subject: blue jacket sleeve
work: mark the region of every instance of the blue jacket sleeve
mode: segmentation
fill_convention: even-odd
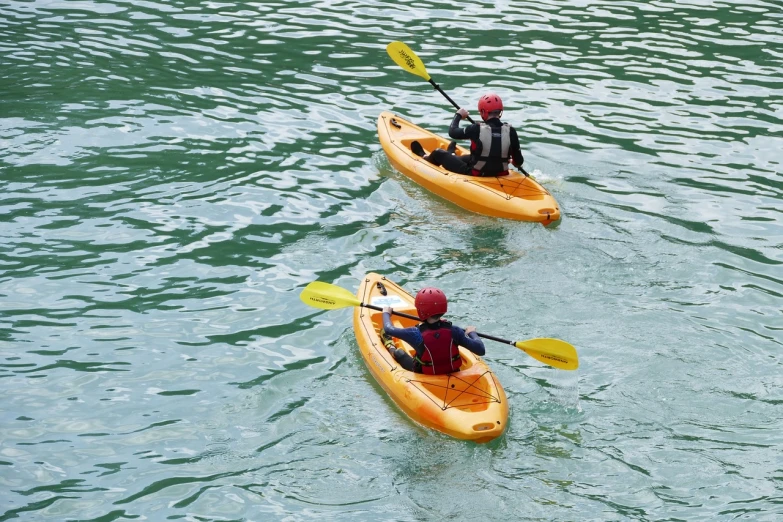
[[[391,315],[388,313],[383,313],[383,329],[387,335],[400,339],[416,349],[423,341],[420,331],[416,327],[404,328],[398,328],[393,326],[391,322]]]
[[[482,356],[485,354],[485,347],[483,342],[474,331],[467,335],[461,327],[452,326],[452,338],[457,344],[466,348],[477,355]]]

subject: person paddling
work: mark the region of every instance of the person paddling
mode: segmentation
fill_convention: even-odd
[[[437,166],[441,166],[452,172],[477,176],[501,176],[508,175],[509,162],[518,167],[522,166],[524,159],[521,153],[517,132],[512,126],[500,120],[503,110],[502,99],[496,93],[487,93],[479,99],[478,108],[483,122],[475,123],[463,128],[459,126],[462,119],[468,117],[468,111],[461,107],[455,115],[449,128],[449,136],[456,140],[471,139],[470,156],[458,156],[454,153],[456,149],[456,142],[452,141],[448,149],[436,149],[426,156],[420,143],[416,141],[411,143],[411,151]]]
[[[428,287],[419,291],[415,298],[415,305],[421,324],[407,328],[398,328],[393,326],[391,321],[392,307],[383,307],[383,326],[381,337],[392,356],[407,370],[426,374],[443,374],[458,371],[462,363],[459,351],[459,345],[480,356],[485,355],[485,348],[482,340],[478,337],[474,325],[463,329],[443,320],[442,316],[447,312],[447,298],[441,290],[433,287]],[[416,353],[414,358],[404,350],[396,348],[390,337],[398,338],[414,347]]]

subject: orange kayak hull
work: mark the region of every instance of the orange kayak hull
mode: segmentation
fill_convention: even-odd
[[[354,313],[354,330],[363,360],[373,377],[400,409],[415,422],[458,439],[486,443],[502,435],[506,429],[508,418],[508,406],[505,393],[498,379],[481,358],[464,348],[460,348],[463,364],[459,371],[442,375],[424,375],[405,370],[391,355],[381,341],[379,331],[382,326],[382,312],[356,306]],[[356,295],[363,303],[381,307],[389,305],[396,311],[416,315],[413,297],[393,282],[375,273],[365,275]],[[392,315],[392,322],[398,327],[414,326],[417,321]],[[413,354],[414,348],[395,338],[396,346]]]
[[[483,215],[515,220],[541,223],[546,227],[561,220],[560,208],[554,197],[534,179],[516,171],[510,171],[509,175],[496,177],[478,177],[453,173],[428,162],[411,151],[411,142],[418,141],[427,153],[437,148],[447,149],[450,141],[413,124],[390,112],[384,111],[379,116],[377,124],[379,139],[383,149],[394,168],[421,186],[465,209]],[[462,147],[457,147],[457,155],[466,155],[470,152]]]

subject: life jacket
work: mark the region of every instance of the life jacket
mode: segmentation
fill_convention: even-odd
[[[477,176],[501,176],[508,175],[508,166],[510,143],[510,127],[507,123],[503,123],[500,127],[493,127],[484,122],[478,124],[480,127],[479,139],[471,144],[476,158],[476,161],[472,168],[472,175]]]
[[[423,338],[423,343],[416,349],[417,356],[414,360],[421,365],[421,372],[428,375],[451,373],[459,370],[462,363],[458,346],[453,342],[451,330],[451,323],[446,321],[440,321],[431,324],[424,322],[417,326]]]

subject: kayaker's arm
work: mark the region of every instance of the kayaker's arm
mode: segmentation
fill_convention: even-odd
[[[477,355],[481,356],[485,355],[485,347],[483,342],[474,330],[467,334],[466,334],[464,330],[456,326],[452,326],[452,338],[457,344],[466,348]]]
[[[391,321],[391,313],[384,311],[383,316],[383,331],[389,336],[397,338],[407,343],[412,346],[419,346],[423,341],[421,334],[416,327],[406,328],[398,328],[394,326]]]
[[[473,128],[474,124],[461,129],[459,125],[462,119],[461,113],[456,113],[453,119],[449,128],[449,136],[453,139],[468,139],[471,137],[465,132],[469,129]]]
[[[510,150],[512,162],[516,167],[521,167],[524,161],[523,155],[521,153],[521,149],[518,137],[516,130],[512,126],[510,134]]]

